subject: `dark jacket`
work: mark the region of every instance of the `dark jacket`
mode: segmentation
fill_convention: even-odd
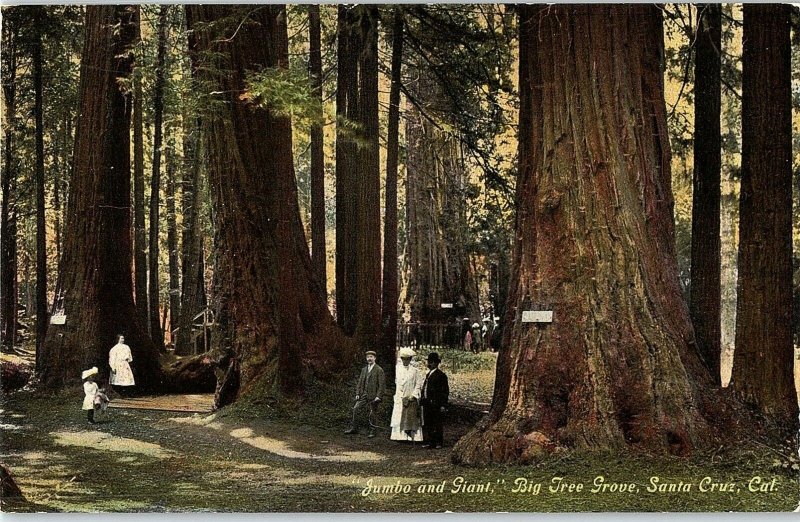
[[[386,392],[385,375],[383,370],[379,365],[374,364],[372,371],[368,371],[368,365],[364,366],[359,377],[356,394],[360,398],[370,401],[376,398],[383,398]]]
[[[428,374],[423,385],[421,405],[426,406],[432,406],[436,408],[448,405],[449,397],[449,389],[448,378],[444,372],[437,368]]]

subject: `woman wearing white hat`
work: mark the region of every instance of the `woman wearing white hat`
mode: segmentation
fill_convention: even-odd
[[[132,356],[130,347],[124,343],[124,337],[118,334],[118,343],[109,351],[109,365],[111,369],[110,384],[116,387],[117,391],[122,391],[121,387],[129,387],[135,385],[134,377],[131,368]]]
[[[421,374],[415,365],[411,364],[411,359],[417,354],[410,348],[404,347],[399,352],[400,361],[397,365],[395,373],[396,389],[391,420],[391,440],[412,441],[422,441],[421,420],[419,406],[419,401],[423,379]]]
[[[87,419],[89,423],[94,424],[94,400],[99,390],[97,383],[93,381],[99,371],[97,367],[93,367],[90,369],[82,372],[83,385],[85,396],[83,402],[82,409],[87,411]]]

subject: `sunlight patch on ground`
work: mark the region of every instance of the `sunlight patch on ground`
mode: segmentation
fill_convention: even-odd
[[[55,438],[54,443],[64,446],[76,446],[89,448],[102,451],[113,451],[118,452],[133,453],[160,458],[168,458],[175,455],[172,451],[164,449],[160,445],[122,437],[117,437],[106,433],[93,431],[85,431],[81,432],[53,432],[49,434]]]
[[[286,442],[271,438],[262,436],[254,436],[251,428],[239,428],[231,431],[230,435],[239,440],[254,447],[285,457],[290,458],[312,459],[329,462],[373,462],[383,460],[387,457],[376,453],[364,451],[345,451],[338,454],[314,454],[290,449]]]
[[[187,417],[174,417],[167,419],[173,422],[190,425],[207,427],[218,430],[223,428],[222,423],[215,421],[216,417],[216,414],[214,414],[203,416],[197,414]]]

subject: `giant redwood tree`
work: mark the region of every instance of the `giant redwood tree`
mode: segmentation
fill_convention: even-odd
[[[670,161],[661,67],[663,45],[661,12],[654,5],[564,6],[525,6],[520,8],[520,106],[516,238],[504,334],[504,348],[499,357],[494,399],[488,418],[455,445],[454,459],[460,463],[528,462],[557,447],[603,449],[644,448],[651,451],[684,454],[707,440],[711,433],[703,400],[712,382],[695,348],[691,323],[680,291],[674,245]],[[522,323],[522,311],[543,308],[553,311],[553,323]]]
[[[694,158],[691,254],[691,285],[689,306],[698,346],[704,356],[716,383],[720,385],[721,297],[720,178],[721,166],[721,145],[720,122],[721,98],[721,7],[718,3],[699,6],[699,22],[696,43],[695,82],[695,111]]]
[[[375,348],[381,329],[381,265],[378,88],[378,7],[365,5],[349,6],[339,5],[337,33],[338,43],[336,174],[336,301],[337,320],[346,335],[353,335],[364,348]]]
[[[76,130],[63,256],[59,267],[66,318],[65,325],[49,325],[40,360],[42,381],[50,387],[80,380],[81,371],[94,365],[107,371],[108,351],[115,342],[115,334],[123,333],[132,350],[134,374],[139,388],[148,388],[159,384],[158,354],[134,305],[132,279],[130,136],[131,96],[128,85],[133,63],[133,47],[140,8],[131,6],[93,5],[86,8],[86,33],[81,63],[78,124]]]
[[[246,92],[246,73],[255,71],[268,76],[289,65],[285,6],[268,4],[255,9],[224,5],[187,5],[187,20],[195,35],[197,56],[211,61],[198,68],[209,93],[206,118],[209,162],[208,171],[216,217],[218,253],[214,287],[225,291],[217,317],[218,325],[217,344],[234,358],[240,393],[274,393],[302,397],[308,378],[330,380],[354,363],[352,346],[335,325],[313,272],[300,217],[292,156],[291,120],[284,112],[273,110],[269,100],[252,99]]]
[[[793,376],[792,310],[792,124],[790,22],[790,5],[749,5],[744,6],[742,129],[742,170],[740,196],[740,223],[736,333],[732,384],[739,398],[781,423],[796,427],[798,408]]]

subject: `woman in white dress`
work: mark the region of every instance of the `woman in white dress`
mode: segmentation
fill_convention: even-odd
[[[124,337],[119,334],[117,344],[111,348],[109,355],[109,365],[111,369],[110,384],[119,387],[129,387],[135,385],[134,377],[131,369],[132,355],[130,347],[124,343]]]
[[[411,348],[402,348],[399,353],[400,359],[396,366],[396,389],[391,420],[391,431],[390,440],[422,442],[422,435],[419,402],[423,380],[423,376],[411,361],[415,354]]]

